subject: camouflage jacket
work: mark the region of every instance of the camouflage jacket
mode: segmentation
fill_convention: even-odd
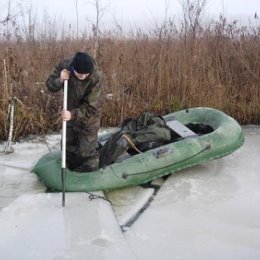
[[[84,80],[78,80],[74,74],[73,69],[71,65],[73,58],[65,59],[58,64],[55,69],[53,73],[48,78],[46,82],[46,86],[50,92],[57,92],[63,88],[63,83],[60,82],[60,72],[64,69],[70,70],[70,78],[68,82],[68,92],[67,109],[71,112],[72,116],[72,120],[68,122],[84,125],[89,123],[87,121],[93,121],[94,117],[100,120],[101,115],[102,103],[102,97],[103,81],[101,73],[94,62],[94,71]]]

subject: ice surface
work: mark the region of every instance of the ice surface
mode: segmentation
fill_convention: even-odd
[[[109,202],[101,199],[89,200],[88,194],[84,193],[66,193],[66,206],[61,208],[61,194],[57,193],[48,194],[46,193],[41,193],[34,195],[24,195],[15,200],[12,204],[2,210],[0,214],[0,245],[1,259],[11,260],[22,259],[74,259],[116,259],[136,259],[126,242],[116,221]]]
[[[142,208],[146,205],[153,196],[154,190],[153,188],[143,188],[139,186],[134,186],[136,187],[131,187],[113,191],[109,192],[106,193],[107,198],[112,202],[113,208],[114,211],[117,218],[117,220],[120,226],[124,226],[126,225],[135,218],[137,217],[137,215]]]
[[[129,243],[140,259],[157,259],[161,255],[165,259],[213,259],[256,260],[260,259],[260,174],[260,128],[245,128],[246,141],[243,147],[227,157],[217,160],[173,174],[163,185],[149,209],[142,214],[138,220],[126,234]]]
[[[43,139],[30,140],[12,145],[15,153],[9,154],[0,154],[0,208],[4,208],[0,213],[0,259],[6,260],[13,259],[113,259],[150,259],[217,260],[260,260],[260,126],[252,126],[244,128],[245,138],[245,144],[238,150],[229,156],[175,173],[166,180],[150,205],[139,217],[133,225],[122,235],[119,225],[131,219],[149,199],[152,193],[152,189],[144,190],[139,187],[117,191],[110,193],[111,200],[115,205],[111,205],[106,201],[101,199],[90,201],[86,193],[66,193],[66,208],[61,208],[61,195],[44,193],[45,189],[34,174],[30,172],[36,161],[51,149],[59,149],[60,136],[48,136]],[[3,150],[5,144],[1,143],[0,150]]]
[[[12,148],[15,152],[7,154],[0,153],[0,209],[8,205],[12,201],[19,196],[23,194],[30,193],[36,193],[43,192],[47,189],[40,181],[39,183],[38,177],[33,173],[31,171],[36,162],[45,154],[51,150],[59,149],[60,135],[48,135],[44,137],[33,137],[27,140],[22,141],[18,142],[12,144]],[[0,151],[4,151],[5,143],[0,143]]]

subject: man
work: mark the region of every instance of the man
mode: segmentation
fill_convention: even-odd
[[[100,127],[101,110],[102,102],[101,98],[102,94],[103,82],[100,70],[99,71],[93,58],[86,53],[81,52],[77,52],[74,57],[65,59],[59,63],[52,74],[48,78],[46,82],[47,88],[52,92],[56,92],[62,89],[65,80],[68,80],[68,102],[67,104],[68,110],[62,112],[62,119],[67,121],[66,151],[67,163],[68,168],[81,172],[95,171],[99,166],[99,157],[96,149],[97,145],[97,134]]]

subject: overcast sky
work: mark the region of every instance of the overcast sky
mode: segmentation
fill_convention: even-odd
[[[124,27],[131,26],[136,27],[141,27],[144,25],[148,25],[154,22],[160,22],[165,16],[165,12],[166,2],[169,2],[168,16],[175,16],[176,20],[181,14],[181,10],[179,0],[105,0],[101,0],[102,5],[109,8],[105,13],[105,15],[102,19],[102,26],[111,24],[115,24],[115,20],[120,25]],[[260,14],[260,0],[208,0],[204,16],[207,19],[215,18],[224,13],[224,16],[231,19],[237,19],[240,21],[245,22],[249,19],[254,20],[255,13]],[[45,10],[50,16],[58,18],[62,17],[68,21],[68,22],[75,23],[76,19],[76,8],[75,6],[76,0],[31,0],[33,8],[37,9],[37,13],[40,14]],[[94,1],[92,0],[78,0],[78,15],[80,24],[87,23],[88,20],[93,20],[95,12],[93,6],[89,3]]]

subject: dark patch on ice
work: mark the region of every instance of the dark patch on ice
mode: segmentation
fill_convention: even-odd
[[[149,207],[153,201],[155,197],[160,189],[163,183],[160,185],[154,184],[151,182],[144,184],[139,186],[143,187],[141,188],[146,188],[150,189],[153,188],[154,190],[153,194],[152,195],[144,205],[143,207],[139,209],[133,217],[124,225],[120,226],[120,227],[123,233],[124,232],[128,231],[131,227],[138,219]],[[168,175],[163,177],[163,182],[171,175]]]

